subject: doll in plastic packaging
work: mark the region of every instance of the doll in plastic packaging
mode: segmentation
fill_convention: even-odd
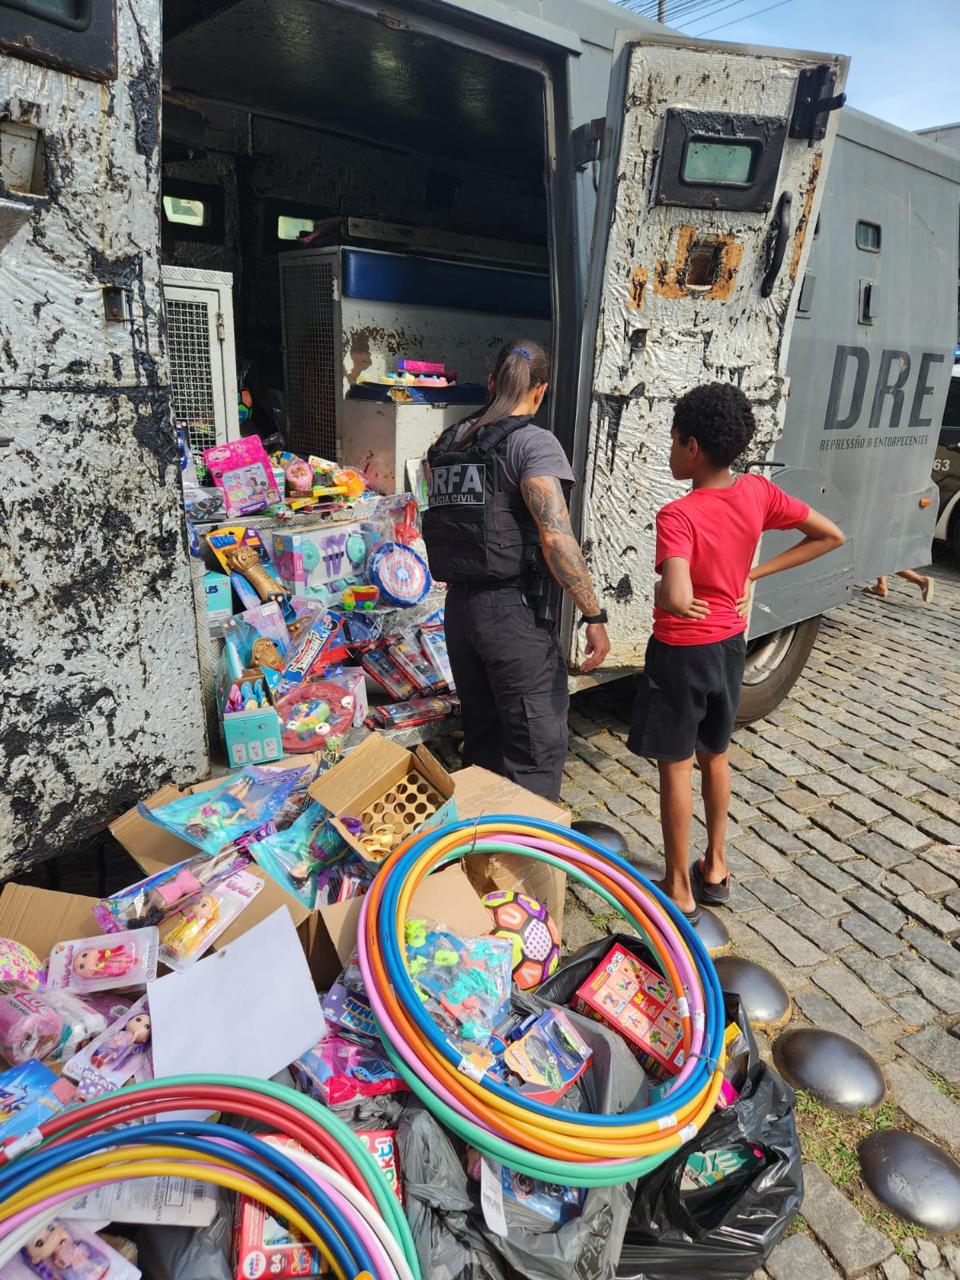
[[[13,1066],[33,1058],[57,1060],[70,1056],[84,1043],[106,1029],[106,1019],[75,996],[63,991],[31,990],[16,983],[0,983],[0,1055]]]
[[[149,1051],[151,1039],[151,1020],[148,1012],[142,1011],[135,1015],[117,1032],[91,1054],[91,1062],[94,1067],[101,1068],[109,1067],[113,1071],[123,1070],[132,1072],[135,1060]]]
[[[165,923],[161,932],[161,944],[165,953],[183,959],[199,950],[205,936],[218,924],[220,905],[217,897],[212,894],[205,894],[195,901],[186,905]]]
[[[100,1250],[90,1241],[73,1234],[63,1222],[58,1220],[37,1228],[21,1251],[21,1257],[33,1273],[45,1280],[104,1280],[110,1272],[110,1261],[108,1255]]]

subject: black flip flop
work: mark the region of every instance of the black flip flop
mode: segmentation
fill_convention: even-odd
[[[690,874],[695,896],[698,902],[707,905],[724,905],[729,901],[731,876],[729,872],[722,883],[710,883],[705,880],[704,869],[705,860],[701,858],[690,866]]]
[[[698,904],[691,911],[686,911],[682,909],[670,899],[671,902],[684,917],[687,922],[694,926],[699,922],[702,913]],[[669,894],[667,894],[662,881],[653,879],[652,883],[669,898]]]

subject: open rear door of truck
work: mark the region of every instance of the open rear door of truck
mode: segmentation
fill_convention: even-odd
[[[611,670],[640,666],[650,627],[656,510],[683,491],[668,470],[672,410],[677,397],[702,381],[734,381],[754,403],[759,428],[750,459],[771,460],[782,426],[787,388],[785,372],[790,330],[831,149],[847,64],[843,57],[717,44],[664,33],[623,42],[617,60],[606,123],[584,332],[578,417],[579,510],[584,548],[610,620]],[[583,633],[573,628],[574,661]]]

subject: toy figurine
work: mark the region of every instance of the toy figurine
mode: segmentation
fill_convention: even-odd
[[[284,473],[291,495],[312,495],[314,476],[313,468],[304,460],[297,458],[287,464]]]
[[[161,934],[161,944],[166,951],[179,958],[185,958],[200,948],[205,936],[216,923],[219,917],[219,902],[215,895],[208,894],[201,897],[191,904],[186,904],[175,916],[171,917]]]
[[[277,646],[272,640],[260,636],[253,644],[251,654],[251,665],[255,668],[268,667],[279,671],[283,665],[283,659]]]
[[[238,573],[245,578],[264,601],[286,594],[281,586],[262,565],[259,554],[255,548],[248,545],[231,547],[225,550],[224,558],[230,571]]]
[[[130,972],[136,961],[135,953],[124,944],[112,947],[85,948],[77,952],[73,959],[72,970],[79,977],[89,979],[121,977]]]
[[[112,1036],[91,1054],[91,1063],[93,1067],[100,1069],[107,1067],[115,1071],[125,1067],[132,1058],[146,1053],[149,1049],[151,1038],[151,1020],[149,1014],[142,1012],[137,1014],[127,1022],[123,1028]]]
[[[109,1258],[85,1240],[75,1238],[61,1222],[55,1221],[36,1230],[21,1251],[21,1256],[31,1270],[43,1280],[104,1280],[110,1269]]]

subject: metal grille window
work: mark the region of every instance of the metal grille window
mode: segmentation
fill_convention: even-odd
[[[191,451],[198,462],[202,462],[203,450],[217,444],[216,411],[210,337],[210,308],[207,303],[168,298],[166,302],[168,345],[171,374],[171,397],[176,420],[184,424]]]
[[[337,450],[336,402],[338,372],[337,345],[334,329],[333,267],[331,262],[296,263],[290,270],[282,262],[282,283],[289,447],[296,453],[335,459]]]

